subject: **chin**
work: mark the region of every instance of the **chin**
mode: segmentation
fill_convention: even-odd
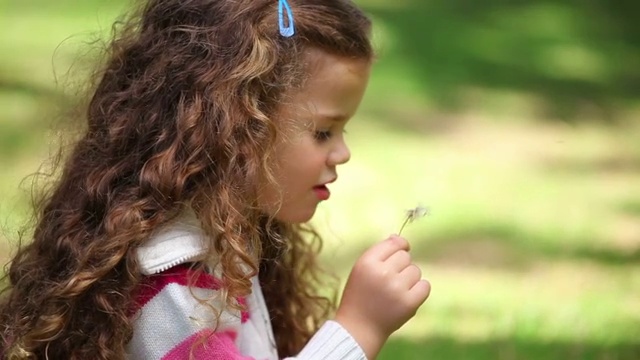
[[[278,213],[275,218],[278,220],[288,223],[295,224],[305,223],[311,220],[315,213],[316,209],[315,207],[310,211],[308,210],[290,211]]]

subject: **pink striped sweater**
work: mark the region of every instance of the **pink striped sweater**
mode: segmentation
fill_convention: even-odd
[[[241,313],[224,308],[222,302],[215,297],[221,285],[216,273],[199,275],[190,289],[187,285],[191,274],[186,263],[199,260],[205,252],[207,242],[205,236],[192,217],[183,217],[155,234],[145,245],[138,249],[137,256],[142,272],[147,276],[145,284],[140,290],[134,317],[134,335],[128,346],[128,358],[138,360],[175,360],[204,359],[210,360],[227,359],[278,359],[270,319],[257,277],[252,278],[252,292],[244,301],[249,311]],[[366,359],[362,350],[348,332],[340,324],[328,320],[295,358],[303,360],[330,359],[361,360]],[[210,308],[199,303],[194,296],[203,299],[213,298],[207,304],[223,311],[217,319]]]

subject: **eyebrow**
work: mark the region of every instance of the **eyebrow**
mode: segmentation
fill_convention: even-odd
[[[320,117],[327,119],[331,121],[338,122],[343,122],[349,119],[349,116],[345,114],[320,114]]]

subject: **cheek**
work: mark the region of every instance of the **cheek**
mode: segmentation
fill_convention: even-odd
[[[313,186],[317,182],[325,167],[326,159],[327,154],[317,145],[316,140],[309,136],[298,139],[296,143],[282,144],[274,153],[275,165],[272,173],[277,183],[276,188],[281,191],[281,194],[285,199],[290,196],[295,196],[302,189]],[[273,189],[273,184],[268,188]]]
[[[308,138],[301,139],[299,143],[293,144],[280,154],[278,161],[281,171],[281,173],[285,178],[294,173],[301,173],[310,172],[317,167],[325,162],[325,155],[315,142],[316,140],[310,137]]]
[[[295,188],[297,180],[305,171],[301,167],[305,165],[301,157],[294,152],[288,151],[279,151],[274,154],[275,161],[271,169],[271,180],[264,179],[258,191],[260,202],[263,206],[272,207],[277,207],[279,203],[285,200],[289,192]],[[278,149],[281,150],[289,150],[287,149]]]

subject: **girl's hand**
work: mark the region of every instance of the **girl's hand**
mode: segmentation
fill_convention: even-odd
[[[355,339],[363,349],[368,359],[374,359],[389,335],[398,329],[414,315],[419,307],[428,298],[430,291],[430,283],[422,278],[421,270],[412,261],[409,252],[409,244],[407,240],[401,237],[393,235],[387,239],[369,248],[356,262],[347,281],[341,302],[336,315],[336,319]]]

